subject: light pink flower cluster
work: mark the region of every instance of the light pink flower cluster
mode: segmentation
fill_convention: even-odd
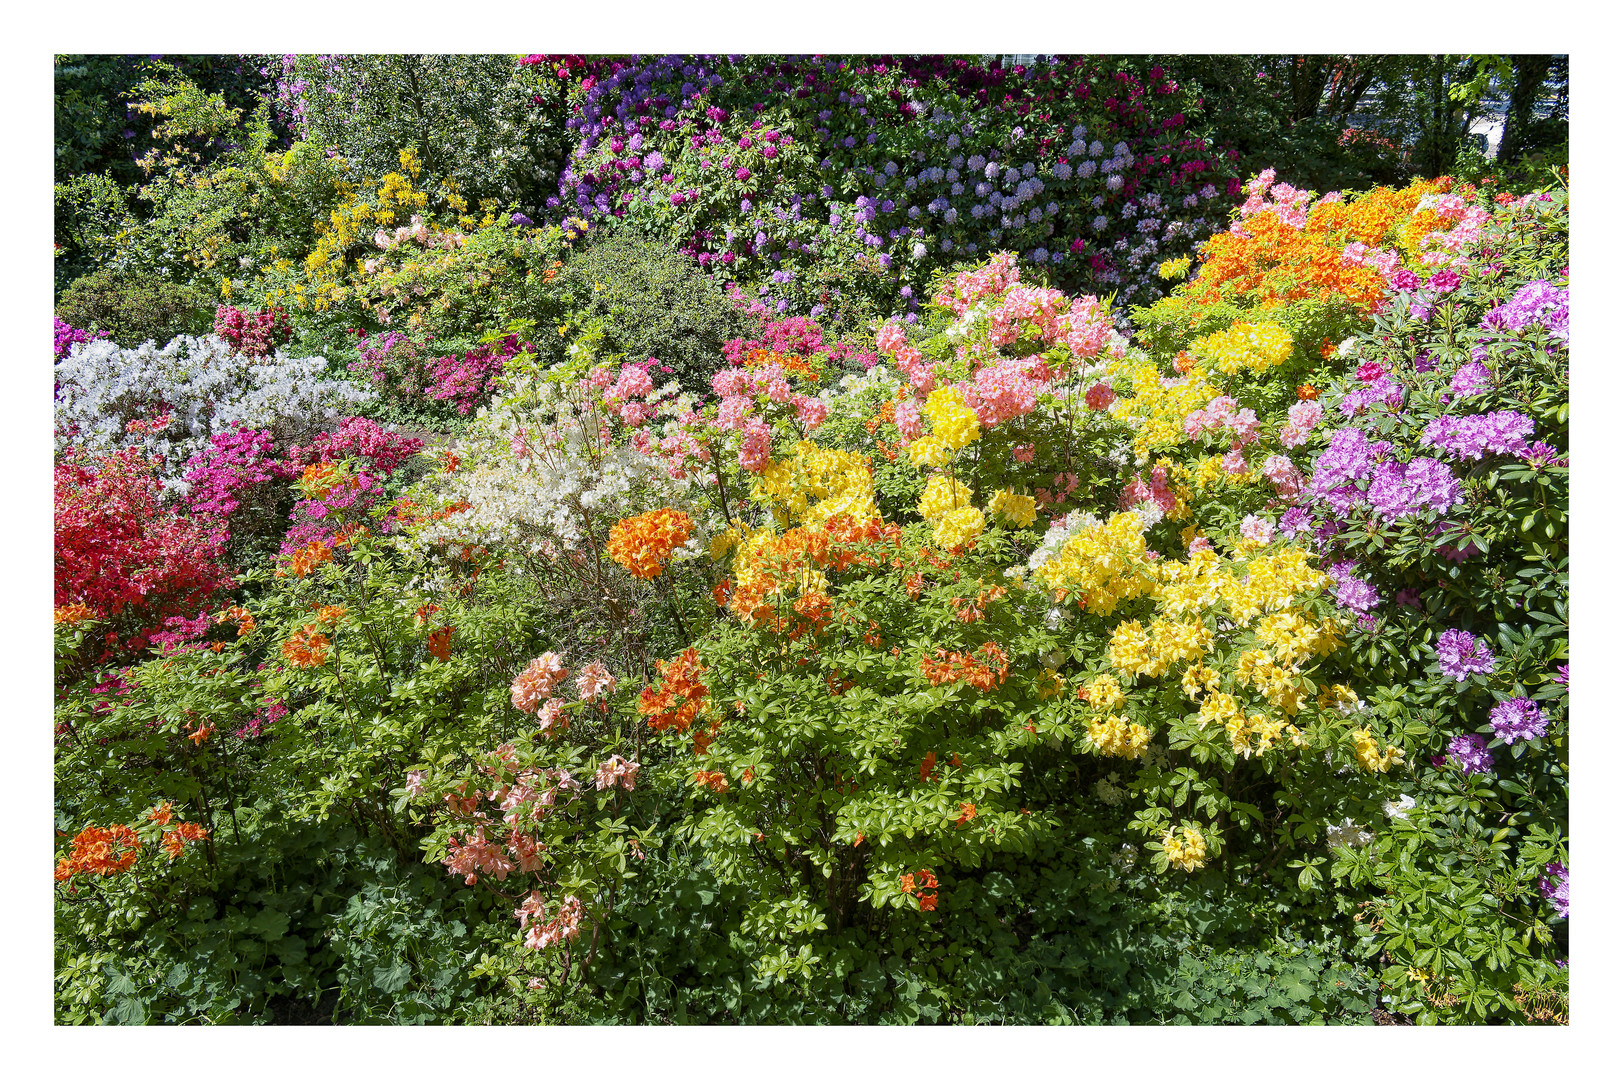
[[[581,701],[592,701],[603,695],[612,694],[617,684],[617,677],[611,674],[600,661],[594,661],[581,668],[577,681]]]
[[[999,302],[990,312],[989,342],[995,346],[1011,344],[1020,338],[1027,327],[1036,328],[1038,339],[1050,343],[1056,341],[1061,333],[1059,318],[1067,313],[1068,304],[1065,294],[1055,289],[1023,285],[1012,285],[1002,296]]]
[[[612,409],[628,427],[638,428],[655,414],[655,406],[645,399],[655,388],[646,364],[624,364],[615,382],[603,390],[603,403]],[[603,378],[594,372],[593,386]]]
[[[1060,472],[1053,477],[1053,488],[1037,488],[1033,494],[1038,504],[1042,506],[1058,506],[1078,487],[1078,478],[1074,473]]]
[[[1290,448],[1301,446],[1305,441],[1308,434],[1324,416],[1323,406],[1316,400],[1303,400],[1289,407],[1287,423],[1280,430],[1280,441],[1283,446]]]
[[[1275,530],[1272,521],[1255,514],[1248,514],[1243,520],[1240,527],[1241,535],[1260,544],[1266,545],[1272,541]]]
[[[1005,420],[1029,414],[1036,406],[1037,396],[1054,377],[1054,373],[1040,357],[1004,358],[977,370],[973,381],[960,384],[966,403],[975,411],[979,424],[984,428],[990,428]]]
[[[1118,397],[1109,383],[1099,382],[1089,388],[1084,397],[1085,404],[1091,411],[1105,411]]]
[[[449,873],[464,877],[465,884],[472,885],[477,883],[479,874],[493,876],[500,882],[516,867],[507,857],[502,847],[486,839],[484,826],[479,826],[474,832],[459,838],[451,837],[448,842],[448,853],[443,862]]]
[[[421,770],[411,770],[407,774],[405,789],[409,798],[416,798],[421,796],[424,790],[425,773]]]
[[[1185,416],[1183,427],[1185,434],[1192,439],[1210,431],[1232,430],[1237,448],[1257,441],[1260,422],[1254,410],[1249,408],[1239,409],[1237,401],[1228,395],[1220,395],[1209,402],[1204,408],[1195,410]]]
[[[920,395],[927,394],[936,387],[936,365],[925,363],[921,352],[906,341],[905,332],[899,324],[892,322],[882,326],[876,333],[876,346],[881,353],[889,356],[894,360],[899,371],[908,377],[910,383]]]
[[[1312,193],[1284,183],[1275,183],[1276,171],[1269,167],[1245,185],[1248,197],[1240,209],[1238,219],[1229,231],[1243,235],[1247,234],[1242,222],[1251,217],[1266,212],[1272,212],[1282,221],[1298,229],[1305,226]]]
[[[641,767],[639,763],[626,761],[619,755],[614,755],[600,765],[595,777],[595,786],[598,791],[611,788],[618,784],[628,791],[634,790],[637,775]]]
[[[1124,487],[1118,503],[1119,509],[1126,510],[1145,502],[1152,503],[1164,513],[1170,513],[1176,508],[1177,498],[1169,483],[1166,468],[1158,465],[1151,470],[1150,479],[1146,482],[1140,473],[1135,472],[1132,480]]]
[[[1261,468],[1262,473],[1275,487],[1279,494],[1288,497],[1294,496],[1302,490],[1305,480],[1295,464],[1288,458],[1282,455],[1274,454],[1265,459]]]
[[[549,651],[532,660],[511,684],[511,701],[515,708],[527,713],[534,713],[543,701],[551,698],[558,685],[568,673],[557,653]]]
[[[1354,266],[1368,266],[1388,278],[1402,268],[1401,257],[1396,253],[1385,249],[1369,246],[1356,241],[1349,244],[1344,248],[1340,260],[1343,265]]]
[[[955,315],[962,316],[971,306],[984,297],[1001,295],[1011,286],[1019,282],[1020,274],[1014,253],[1000,252],[992,256],[985,266],[956,275],[942,292],[934,298],[935,302],[952,310]],[[887,351],[881,343],[880,350]]]
[[[566,940],[576,940],[579,935],[579,925],[583,912],[580,901],[571,895],[561,902],[558,913],[549,921],[542,922],[545,912],[545,903],[539,892],[532,891],[514,915],[519,919],[521,932],[529,927],[523,943],[526,948],[539,950]]]
[[[770,461],[771,445],[771,429],[759,418],[751,417],[744,426],[739,455],[740,466],[749,472],[756,473],[764,471]]]

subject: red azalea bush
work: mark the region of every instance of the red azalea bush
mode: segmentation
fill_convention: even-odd
[[[168,616],[192,615],[233,582],[222,561],[224,535],[201,520],[184,516],[160,504],[162,488],[153,463],[132,446],[108,455],[89,455],[70,448],[55,469],[55,606],[85,605],[94,617],[113,621],[105,636],[109,649],[140,650]]]

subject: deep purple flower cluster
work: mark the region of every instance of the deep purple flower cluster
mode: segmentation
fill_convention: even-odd
[[[1569,872],[1562,862],[1556,861],[1546,865],[1546,874],[1541,876],[1538,887],[1541,896],[1550,900],[1557,915],[1563,918],[1569,917]]]
[[[1464,682],[1470,674],[1490,674],[1494,669],[1496,658],[1490,647],[1467,632],[1459,629],[1449,629],[1440,635],[1435,645],[1435,650],[1444,678],[1453,678],[1458,682]]]
[[[1423,444],[1434,446],[1455,457],[1479,460],[1487,453],[1525,456],[1528,451],[1526,437],[1533,433],[1535,426],[1531,418],[1512,410],[1502,410],[1496,412],[1458,417],[1444,415],[1437,417],[1429,423],[1421,438]]]
[[[1464,734],[1451,738],[1448,749],[1448,760],[1459,766],[1465,775],[1480,772],[1491,772],[1494,765],[1494,760],[1486,745],[1486,739],[1480,734]]]
[[[1536,703],[1523,696],[1498,703],[1491,711],[1489,716],[1496,736],[1509,745],[1519,739],[1525,740],[1537,737],[1542,737],[1546,734],[1548,721],[1541,709]]]

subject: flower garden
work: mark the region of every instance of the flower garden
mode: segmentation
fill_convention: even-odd
[[[593,57],[464,57],[458,85],[489,103],[481,128],[456,96],[390,97],[395,58],[242,57],[233,82],[157,62],[128,91],[140,186],[111,170],[59,182],[55,398],[55,1014],[59,1023],[1565,1024],[1568,1011],[1568,207],[1564,172],[1468,171],[1312,191],[1286,161],[1246,162],[1211,132],[1204,100],[1174,68],[1071,57],[1029,69],[951,58]]]

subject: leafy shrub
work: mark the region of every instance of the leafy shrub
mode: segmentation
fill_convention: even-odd
[[[661,374],[669,374],[686,390],[702,394],[707,389],[725,342],[744,333],[746,321],[718,286],[686,259],[663,246],[625,234],[617,234],[587,246],[568,261],[558,283],[568,290],[577,319],[602,318],[606,327],[601,347],[635,362],[657,357]]]
[[[101,331],[116,343],[132,348],[151,342],[167,342],[180,335],[206,333],[210,327],[211,300],[199,290],[150,273],[108,268],[95,271],[73,282],[62,295],[56,307],[57,317],[75,326]]]

